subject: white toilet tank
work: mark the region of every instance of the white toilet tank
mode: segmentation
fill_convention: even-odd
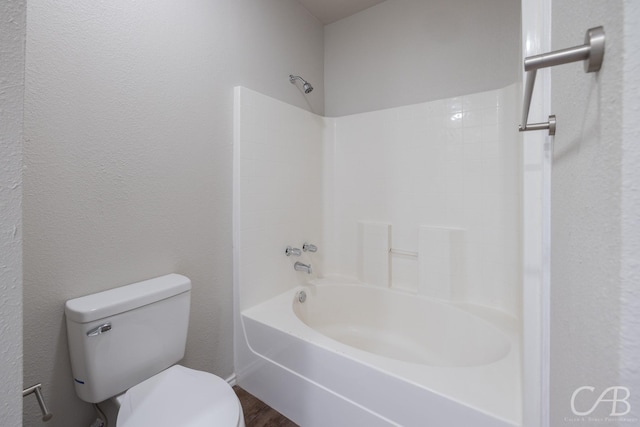
[[[175,273],[67,301],[65,307],[67,329],[73,378],[77,394],[82,400],[93,403],[101,402],[125,391],[178,362],[184,355],[189,319],[191,281],[186,277]]]

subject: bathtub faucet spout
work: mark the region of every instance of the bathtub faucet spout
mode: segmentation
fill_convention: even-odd
[[[312,273],[312,269],[311,265],[302,263],[300,262],[296,262],[294,265],[294,269],[297,271],[303,271],[307,273],[307,274],[311,274]]]

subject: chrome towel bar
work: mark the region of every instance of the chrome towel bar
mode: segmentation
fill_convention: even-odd
[[[536,123],[527,123],[537,70],[539,69],[580,61],[584,61],[584,68],[587,73],[600,71],[603,60],[605,48],[605,34],[602,26],[588,29],[585,36],[585,42],[583,45],[546,53],[525,58],[524,63],[524,69],[527,73],[526,78],[523,104],[522,123],[519,127],[520,131],[540,130],[549,129],[549,135],[555,135],[556,125],[556,119],[555,115],[550,115],[548,122]]]
[[[41,390],[42,385],[39,383],[23,390],[23,398],[31,394],[35,394],[39,405],[43,415],[42,421],[49,421],[54,415],[48,411],[45,404],[43,396]]]

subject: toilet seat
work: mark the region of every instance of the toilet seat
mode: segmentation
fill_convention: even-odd
[[[240,424],[242,414],[239,400],[227,382],[212,374],[187,368],[179,365],[174,365],[128,390],[123,397],[116,424],[117,427],[210,427],[214,426],[227,427],[235,427],[245,423]]]

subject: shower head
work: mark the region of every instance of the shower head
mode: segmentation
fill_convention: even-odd
[[[303,83],[303,87],[305,95],[309,93],[313,90],[313,86],[301,77],[299,76],[289,75],[289,79],[292,84],[295,84],[295,80],[298,79],[302,81]]]

